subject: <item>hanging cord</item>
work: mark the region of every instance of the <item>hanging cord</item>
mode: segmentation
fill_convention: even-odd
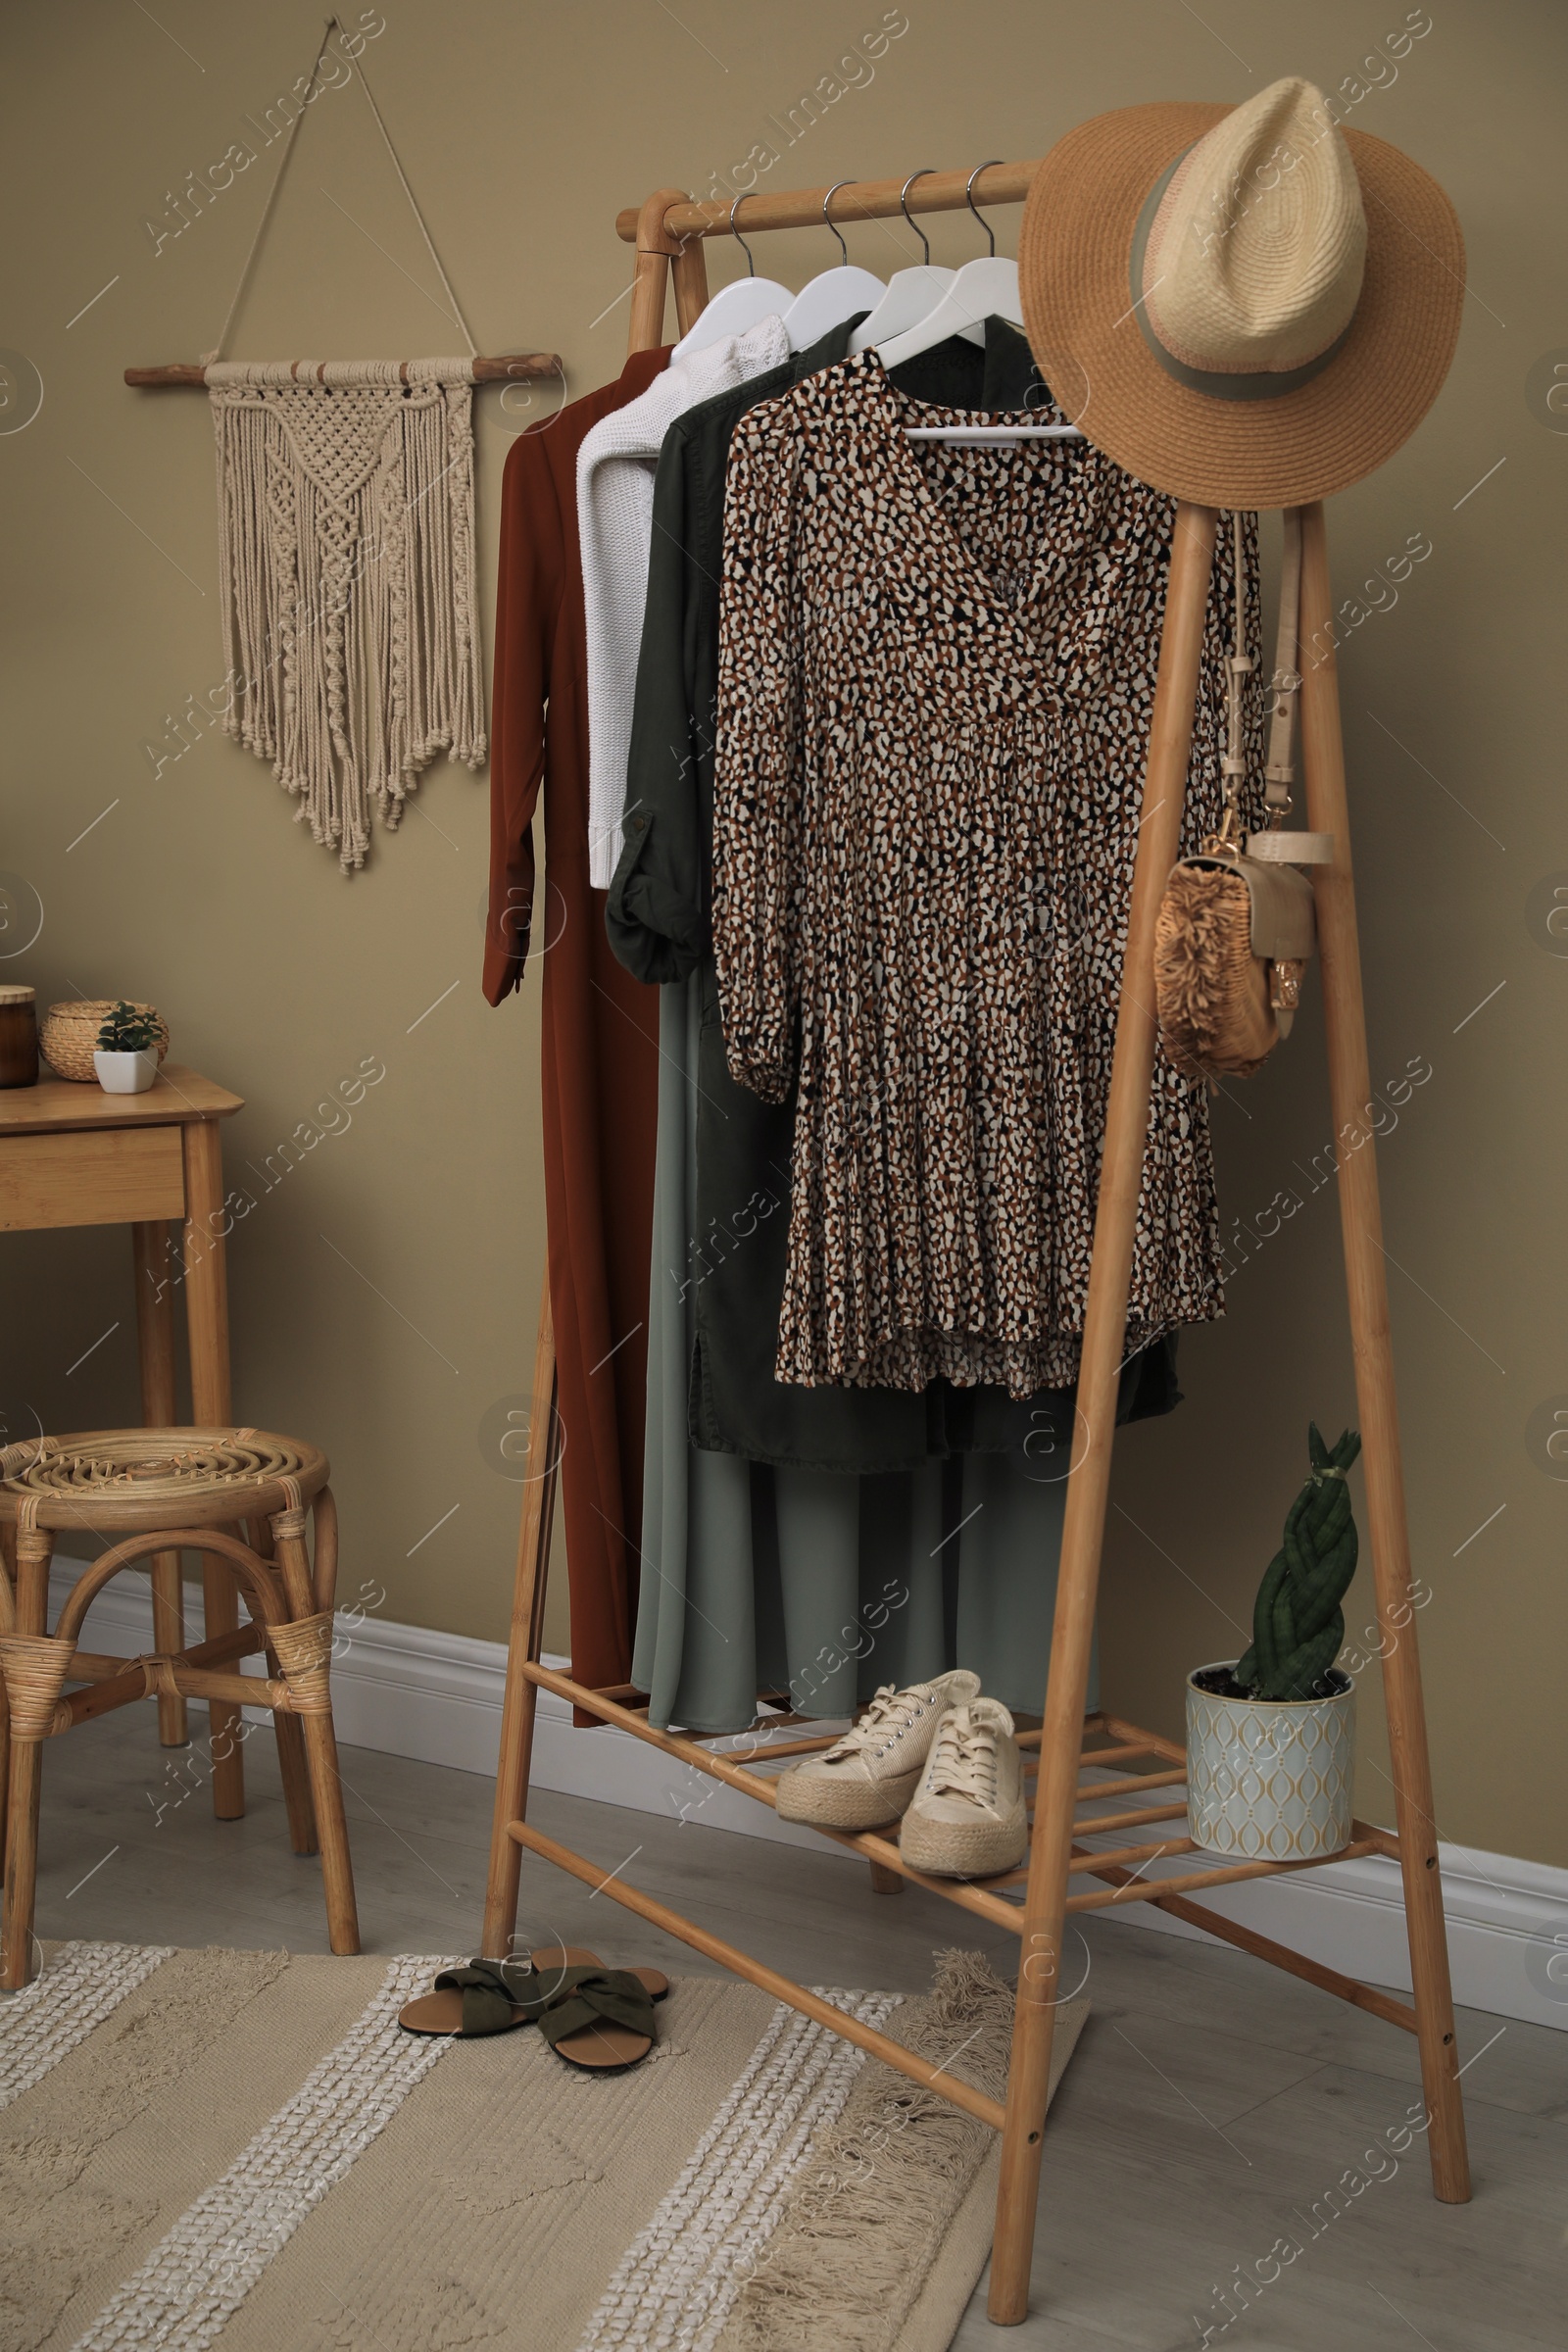
[[[397,173],[419,226],[431,259],[450,303],[454,317],[466,339],[470,358],[477,357],[477,347],[435,248],[424,219],[392,142],[379,109],[370,90],[362,60],[359,64],[360,80]],[[335,17],[329,21],[329,31],[338,22]]]
[[[290,126],[274,178],[250,247],[229,309],[214,350],[202,356],[204,366],[220,360],[259,248],[271,216],[306,110],[315,97],[319,70],[333,32],[342,30],[336,15],[328,19],[299,112]],[[477,357],[477,347],[437,253],[426,224],[366,76],[362,59],[358,64],[358,76],[451,307],[451,312],[466,340],[470,358]],[[345,59],[353,75],[356,64]]]

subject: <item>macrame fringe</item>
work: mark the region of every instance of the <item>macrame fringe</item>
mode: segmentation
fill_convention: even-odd
[[[318,843],[337,850],[345,872],[366,862],[372,808],[392,830],[420,773],[440,752],[476,769],[487,758],[476,607],[470,364],[460,359],[431,361],[400,363],[216,363],[207,370],[216,433],[225,652],[231,690],[224,730],[270,763]]]

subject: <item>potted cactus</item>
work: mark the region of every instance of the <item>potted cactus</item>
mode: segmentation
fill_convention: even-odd
[[[1360,1448],[1359,1433],[1348,1430],[1330,1449],[1314,1424],[1309,1431],[1310,1473],[1286,1518],[1282,1546],[1264,1574],[1253,1609],[1253,1642],[1240,1660],[1198,1669],[1187,1679],[1188,1834],[1202,1850],[1238,1858],[1309,1859],[1338,1852],[1351,1838],[1354,1684],[1335,1663],[1346,1633],[1341,1602],[1354,1573],[1358,1545],[1346,1474]]]
[[[157,1078],[162,1030],[156,1013],[138,1009],[122,1000],[116,1004],[100,1025],[92,1061],[101,1089],[112,1094],[133,1094],[148,1090]]]

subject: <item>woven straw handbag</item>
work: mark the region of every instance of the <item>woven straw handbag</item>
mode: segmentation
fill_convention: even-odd
[[[1226,805],[1219,831],[1206,839],[1201,853],[1178,861],[1169,878],[1155,927],[1155,993],[1160,1040],[1174,1065],[1189,1077],[1251,1076],[1294,1023],[1304,969],[1316,947],[1312,887],[1296,862],[1323,862],[1331,848],[1327,837],[1281,831],[1292,803],[1292,728],[1299,678],[1295,666],[1299,582],[1299,524],[1294,514],[1286,514],[1286,555],[1265,787],[1270,830],[1247,839],[1241,816],[1243,689],[1253,664],[1243,650],[1241,517],[1235,515],[1237,607],[1235,646],[1228,666],[1228,745],[1223,764]]]

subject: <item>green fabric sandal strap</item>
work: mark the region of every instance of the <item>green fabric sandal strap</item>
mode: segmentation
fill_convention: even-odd
[[[656,2034],[653,1998],[637,1977],[625,1971],[572,1968],[558,1972],[555,1993],[541,2002],[536,2013],[542,2035],[553,2048],[564,2037],[600,2023],[612,2024],[654,2040]]]
[[[529,2004],[545,1981],[529,1961],[503,1962],[479,1958],[463,1967],[439,1972],[434,1981],[435,1990],[456,1990],[462,1993],[462,2036],[470,2038],[507,2031],[521,2022],[514,2013],[520,2006],[530,2019],[538,2010]]]

